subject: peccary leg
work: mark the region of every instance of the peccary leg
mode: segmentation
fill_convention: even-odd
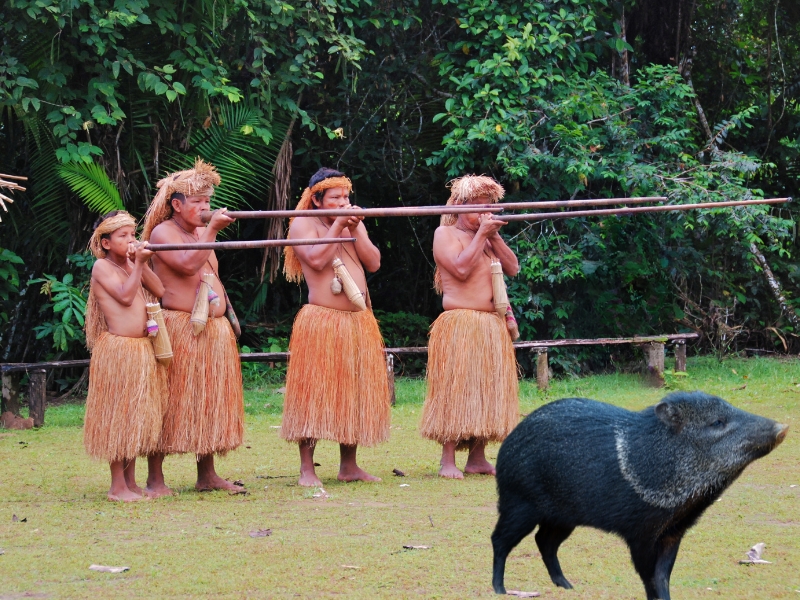
[[[671,573],[676,559],[682,537],[682,535],[662,538],[659,542],[659,553],[656,562],[654,576],[654,585],[656,597],[662,600],[670,600],[670,595],[669,586]]]
[[[499,594],[505,594],[504,575],[506,560],[509,553],[519,544],[521,540],[533,531],[538,521],[538,514],[532,505],[518,498],[512,500],[500,501],[500,515],[496,526],[491,538],[494,552],[493,569],[493,587],[495,592]]]
[[[658,559],[660,549],[657,542],[642,540],[639,544],[633,545],[629,543],[631,551],[632,561],[645,587],[647,600],[670,600],[668,589],[666,596],[660,596],[656,587],[655,578],[656,566]]]
[[[567,539],[574,529],[574,527],[561,527],[546,523],[541,523],[535,537],[536,542],[541,552],[543,561],[554,584],[565,589],[572,589],[573,587],[565,577],[560,566],[557,556],[557,552],[560,545]]]

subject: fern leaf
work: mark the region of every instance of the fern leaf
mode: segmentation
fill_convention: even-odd
[[[100,165],[96,163],[81,163],[71,162],[58,166],[58,174],[89,209],[100,214],[105,214],[114,210],[123,210],[124,206],[117,188]]]

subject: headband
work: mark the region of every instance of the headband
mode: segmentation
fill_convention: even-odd
[[[110,234],[123,227],[128,226],[136,227],[136,220],[128,213],[122,210],[120,213],[105,219],[99,224],[93,233],[88,246],[93,255],[98,259],[103,258],[107,255],[107,250],[102,247],[101,240],[104,235]]]
[[[329,189],[342,187],[347,189],[348,192],[352,191],[352,183],[350,179],[344,176],[337,176],[324,179],[313,186],[305,188],[297,205],[295,210],[308,210],[315,209],[311,199],[316,193]],[[303,280],[302,267],[291,245],[284,248],[284,266],[283,271],[287,280],[298,283]],[[289,221],[290,226],[294,218]]]

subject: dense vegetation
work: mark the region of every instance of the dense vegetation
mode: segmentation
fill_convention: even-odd
[[[80,326],[90,262],[83,253],[96,213],[122,206],[141,216],[160,176],[200,155],[217,164],[223,176],[218,205],[261,208],[293,206],[311,173],[320,165],[338,167],[353,177],[359,206],[442,204],[448,179],[467,172],[492,174],[519,200],[664,195],[677,202],[797,195],[800,160],[800,7],[787,0],[540,0],[440,0],[283,2],[279,0],[8,0],[0,9],[0,172],[29,176],[29,184],[0,224],[0,361],[84,355]],[[798,352],[800,271],[793,260],[797,245],[793,206],[555,221],[505,227],[504,232],[521,256],[522,273],[509,284],[524,338],[613,336],[701,330],[704,349],[724,352],[748,347]],[[374,306],[381,310],[390,344],[421,344],[441,304],[431,288],[433,218],[376,220],[367,225],[383,253],[383,267],[370,281]],[[278,255],[254,252],[223,255],[221,272],[247,328],[243,342],[253,347],[281,347],[303,294],[276,274]],[[284,224],[241,223],[229,235],[244,239],[275,235]]]

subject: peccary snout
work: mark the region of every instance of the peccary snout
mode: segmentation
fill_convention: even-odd
[[[638,413],[583,398],[560,399],[533,412],[509,435],[501,447],[496,464],[499,518],[492,537],[494,553],[493,588],[503,594],[505,561],[512,549],[538,526],[535,538],[552,581],[563,588],[573,587],[563,575],[557,556],[558,548],[577,526],[589,526],[620,535],[628,543],[634,565],[645,586],[648,600],[669,600],[669,580],[682,537],[714,500],[741,474],[748,464],[766,455],[785,439],[789,427],[736,408],[720,398],[700,392],[668,394],[661,402]]]

